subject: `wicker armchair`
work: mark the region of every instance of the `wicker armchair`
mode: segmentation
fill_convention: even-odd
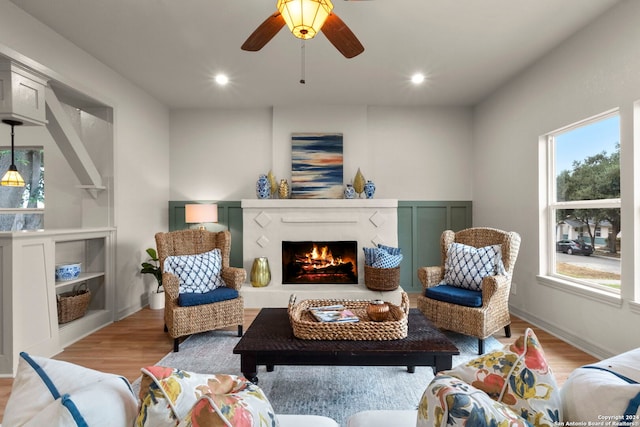
[[[229,260],[231,236],[229,231],[213,232],[202,230],[183,230],[164,233],[160,232],[155,235],[158,257],[163,274],[162,278],[165,297],[165,309],[164,313],[165,329],[174,340],[174,352],[179,351],[179,338],[188,335],[238,325],[238,336],[242,336],[244,313],[244,305],[242,296],[234,299],[211,303],[184,307],[178,305],[179,285],[179,278],[175,275],[164,271],[164,261],[168,256],[179,255],[191,255],[207,252],[219,247],[222,257],[222,269],[221,276],[227,287],[239,290],[246,279],[246,271],[242,268],[229,267]]]
[[[419,267],[418,275],[423,287],[423,292],[417,299],[417,308],[439,328],[449,330],[478,338],[478,354],[484,354],[484,339],[503,328],[507,337],[511,336],[510,325],[511,321],[508,304],[512,275],[520,244],[521,238],[517,232],[507,232],[491,228],[470,228],[455,233],[450,230],[444,231],[441,236],[441,249],[442,265],[432,267]],[[481,292],[482,300],[480,307],[471,307],[438,300],[427,297],[424,293],[428,288],[438,285],[444,279],[444,269],[448,247],[453,241],[478,248],[498,244],[502,245],[502,258],[507,275],[500,275],[488,276],[483,279]]]

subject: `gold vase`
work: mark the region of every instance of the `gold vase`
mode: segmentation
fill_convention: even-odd
[[[365,180],[365,179],[359,168],[358,168],[357,172],[354,178],[353,185],[354,190],[358,193],[359,197],[360,197],[364,190]]]
[[[280,199],[288,199],[290,196],[290,187],[286,179],[281,179],[278,190]]]
[[[275,193],[277,190],[277,185],[275,177],[272,172],[271,169],[268,173],[267,178],[269,182],[270,186],[270,193],[272,198],[274,197]]]
[[[252,267],[250,274],[250,281],[253,287],[265,287],[270,283],[271,279],[271,274],[269,265],[268,258],[264,257],[258,257],[260,258],[255,258]]]

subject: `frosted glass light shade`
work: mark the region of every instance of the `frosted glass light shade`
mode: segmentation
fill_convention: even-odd
[[[301,39],[312,39],[320,30],[325,21],[332,11],[333,6],[330,0],[278,0],[277,9],[284,19],[288,27],[294,36]]]
[[[217,204],[186,204],[185,207],[185,223],[203,223],[218,222],[218,209]]]

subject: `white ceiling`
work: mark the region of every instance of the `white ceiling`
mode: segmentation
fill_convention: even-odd
[[[15,4],[138,85],[171,108],[206,107],[234,107],[313,104],[332,105],[474,105],[545,53],[618,2],[614,0],[406,0],[334,1],[334,11],[354,32],[365,47],[364,53],[352,59],[345,59],[322,34],[306,43],[306,85],[301,85],[301,43],[284,28],[259,52],[241,51],[240,46],[253,30],[275,10],[275,0],[10,0]],[[231,81],[225,88],[212,84],[212,75],[218,72],[228,73]],[[427,74],[427,82],[420,87],[414,87],[407,80],[417,71]]]

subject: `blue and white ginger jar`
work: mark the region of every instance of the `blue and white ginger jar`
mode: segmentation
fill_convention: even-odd
[[[364,188],[364,192],[367,199],[372,199],[375,193],[376,188],[374,183],[369,180],[365,183]]]
[[[256,183],[256,194],[259,199],[265,199],[269,198],[271,193],[270,191],[271,185],[269,180],[266,175],[262,174],[264,175],[260,175]]]
[[[347,199],[354,199],[356,195],[355,189],[354,189],[353,185],[349,184],[348,183],[345,187],[344,192],[344,198]]]

